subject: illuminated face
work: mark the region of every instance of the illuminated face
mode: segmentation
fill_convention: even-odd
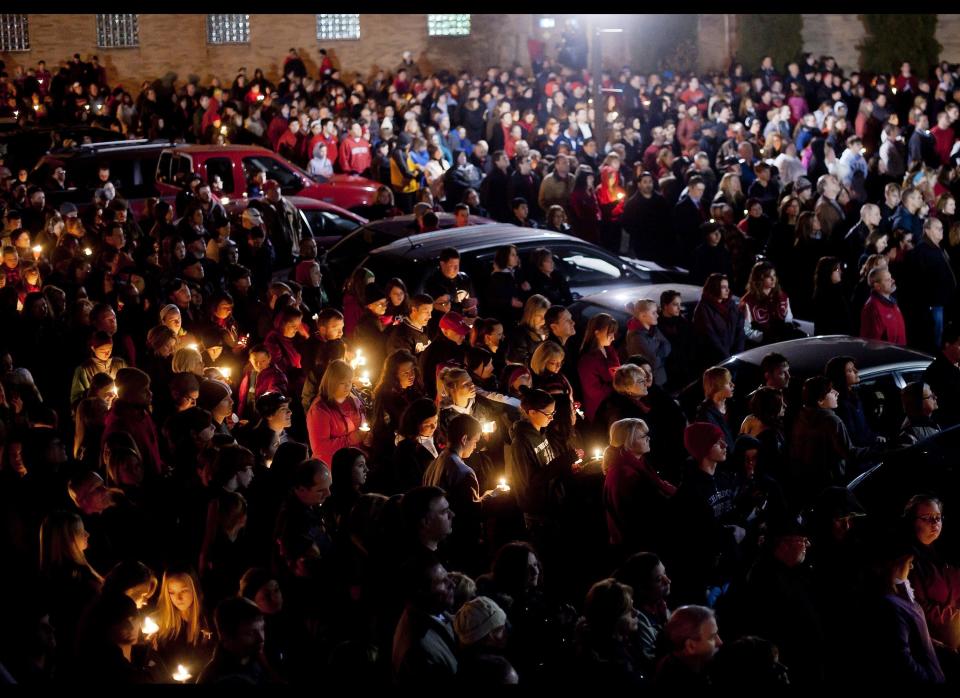
[[[553,374],[559,373],[562,368],[563,362],[563,358],[562,354],[557,356],[553,356],[544,362],[544,366],[546,371]]]
[[[195,598],[192,585],[177,578],[168,579],[167,588],[167,593],[169,597],[171,605],[175,608],[182,614],[186,614],[193,605]]]
[[[421,327],[425,326],[429,322],[433,309],[433,304],[425,304],[416,307],[411,312],[410,321],[414,324]]]
[[[329,321],[326,326],[326,340],[332,340],[340,339],[343,337],[344,327],[344,320],[338,318]]]
[[[295,337],[299,330],[301,322],[300,319],[295,317],[283,324],[282,331],[284,338],[291,338]]]
[[[914,532],[918,541],[924,545],[930,545],[936,541],[940,536],[942,532],[943,518],[941,509],[936,503],[930,502],[924,502],[917,507],[913,524],[914,528]]]
[[[113,346],[112,343],[107,343],[93,349],[94,356],[99,360],[103,362],[107,361],[111,358]]]
[[[425,420],[420,424],[419,433],[420,437],[428,438],[432,437],[438,427],[439,421],[439,416],[434,416]]]
[[[448,279],[452,279],[456,278],[460,270],[460,258],[454,258],[445,262],[441,261],[439,264],[442,274]]]
[[[345,380],[335,383],[332,389],[332,396],[335,401],[339,403],[345,401],[350,394],[352,385],[353,376],[351,375],[348,380]]]

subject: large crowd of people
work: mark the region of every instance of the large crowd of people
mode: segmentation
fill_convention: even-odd
[[[337,173],[364,175],[382,184],[368,219],[414,212],[413,229],[431,231],[444,211],[570,233],[615,251],[687,269],[704,292],[690,318],[677,291],[631,301],[625,328],[606,312],[576,324],[569,285],[545,247],[522,259],[510,244],[498,251],[488,278],[469,278],[452,246],[420,287],[358,267],[340,289],[326,286],[322,250],[295,222],[278,182],[256,175],[248,183],[252,205],[233,220],[219,202],[217,181],[189,180],[175,202],[153,199],[139,219],[116,191],[106,159],[90,207],[48,206],[47,197],[72,185],[61,168],[42,183],[0,165],[3,219],[0,285],[0,533],[8,607],[0,635],[0,682],[38,685],[162,683],[325,684],[333,687],[496,686],[723,690],[728,687],[935,684],[958,678],[960,576],[941,544],[944,492],[903,492],[905,507],[896,521],[869,514],[846,486],[878,453],[916,443],[960,422],[960,324],[956,324],[960,84],[956,66],[938,65],[929,75],[844,73],[830,57],[805,56],[785,66],[734,66],[725,74],[604,72],[596,104],[574,39],[555,60],[534,55],[533,67],[425,74],[407,53],[395,69],[350,81],[322,52],[317,76],[292,49],[277,83],[242,68],[232,84],[144,82],[138,94],[108,84],[96,57],[14,70],[0,78],[0,116],[14,116],[20,127],[97,123],[125,137],[269,147],[321,180]],[[742,349],[804,336],[795,319],[812,319],[817,334],[847,334],[925,349],[937,356],[922,378],[901,390],[905,422],[879,432],[859,396],[856,358],[838,355],[792,392],[789,360],[774,350],[764,356],[761,385],[745,385],[719,364]],[[690,383],[702,383],[703,401],[688,415],[673,396]]]

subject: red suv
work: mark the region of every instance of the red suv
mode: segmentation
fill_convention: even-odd
[[[319,183],[298,167],[270,150],[258,146],[234,145],[224,146],[202,145],[184,145],[170,147],[162,152],[157,165],[156,188],[163,195],[175,195],[182,190],[182,184],[187,174],[196,173],[209,183],[217,175],[223,183],[223,196],[234,199],[248,196],[248,188],[256,172],[264,171],[268,179],[276,179],[285,195],[305,197],[334,204],[342,208],[349,209],[374,204],[379,183],[362,177],[353,175],[335,175],[325,183]]]

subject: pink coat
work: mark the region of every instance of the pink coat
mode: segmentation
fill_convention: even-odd
[[[306,424],[313,457],[319,459],[329,466],[332,462],[333,454],[340,449],[349,446],[360,447],[365,433],[359,430],[363,420],[363,412],[358,400],[351,395],[344,403],[338,404],[327,401],[318,396],[306,414]]]

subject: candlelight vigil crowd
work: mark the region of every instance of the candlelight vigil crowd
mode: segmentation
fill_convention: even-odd
[[[97,124],[124,139],[162,139],[189,144],[263,146],[321,181],[353,174],[373,181],[376,201],[352,210],[369,221],[407,215],[404,235],[435,232],[452,217],[451,241],[422,278],[391,277],[363,267],[333,269],[279,182],[260,170],[247,179],[243,210],[225,207],[220,178],[185,177],[176,197],[151,197],[135,212],[106,153],[96,164],[90,202],[50,204],[75,183],[58,167],[40,180],[8,150],[0,167],[3,219],[0,285],[0,518],[6,606],[0,626],[0,684],[97,686],[154,683],[322,685],[340,689],[403,687],[637,689],[643,694],[752,688],[942,684],[960,679],[960,573],[942,541],[945,491],[902,491],[897,516],[874,516],[847,486],[870,462],[960,424],[960,350],[956,274],[960,256],[960,75],[949,63],[918,75],[906,62],[885,76],[843,72],[832,58],[804,55],[786,65],[740,65],[713,75],[604,70],[592,97],[582,37],[570,32],[557,56],[534,55],[532,68],[422,69],[408,52],[397,66],[363,77],[346,77],[321,50],[313,75],[292,49],[276,82],[242,68],[235,79],[111,86],[96,56],[1,69],[0,112],[22,130]],[[576,296],[548,244],[526,253],[504,244],[483,274],[464,272],[456,243],[479,219],[569,234],[610,251],[683,271],[702,292],[689,309],[669,284],[629,301],[625,326],[606,311],[575,319]],[[765,353],[759,380],[748,384],[719,364],[740,351],[804,337],[799,320],[812,322],[815,334],[859,336],[925,352],[931,364],[896,394],[905,418],[883,434],[868,420],[855,357],[837,355],[798,385],[782,352]],[[697,399],[689,412],[676,397],[691,385]]]

